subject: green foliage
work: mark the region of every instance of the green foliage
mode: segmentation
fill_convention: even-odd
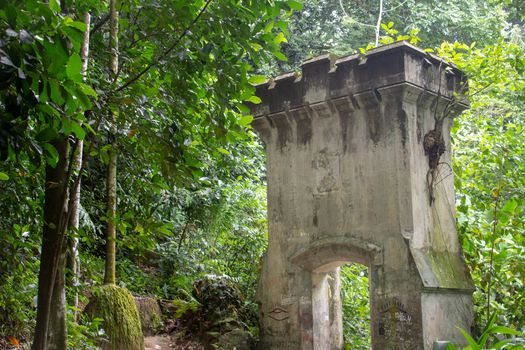
[[[154,268],[143,266],[137,266],[137,264],[125,257],[120,257],[117,267],[118,284],[136,294],[145,296],[150,295],[161,295],[160,287],[163,282],[156,272]]]
[[[139,314],[133,297],[127,289],[113,285],[104,285],[94,290],[92,299],[86,308],[86,313],[92,322],[98,318],[103,320],[103,327],[108,338],[108,344],[104,344],[102,348],[116,350],[132,349],[142,350],[144,346]]]
[[[457,207],[459,228],[467,261],[471,269],[477,288],[474,294],[478,324],[489,323],[488,314],[495,310],[499,315],[499,322],[518,329],[525,323],[522,311],[525,306],[525,296],[517,291],[523,290],[525,283],[525,247],[523,217],[525,210],[525,183],[522,175],[525,164],[525,140],[523,131],[525,127],[525,117],[523,113],[525,102],[524,58],[525,46],[520,46],[502,38],[496,44],[478,48],[474,45],[444,43],[438,50],[440,54],[455,63],[470,75],[469,83],[471,108],[457,120],[454,136],[454,158],[455,184],[458,194]]]
[[[524,335],[517,331],[511,328],[502,326],[497,326],[495,323],[497,318],[495,313],[490,317],[486,326],[477,341],[470,336],[468,332],[462,329],[459,329],[470,346],[461,349],[466,350],[482,350],[488,348],[497,350],[502,349],[508,349],[523,350],[525,347],[522,343],[525,343]],[[502,339],[502,335],[521,336],[521,340],[514,338]],[[447,346],[447,350],[451,350],[460,349],[460,348],[452,344]]]
[[[0,58],[0,74],[2,78],[0,89],[0,160],[17,161],[20,152],[27,153],[34,164],[38,165],[42,155],[51,166],[58,162],[56,150],[49,142],[56,138],[59,133],[67,135],[74,134],[78,137],[83,137],[85,133],[80,125],[85,122],[84,111],[93,107],[92,98],[96,98],[96,93],[91,87],[83,82],[80,75],[80,60],[78,54],[85,26],[71,17],[60,14],[60,7],[52,6],[39,1],[33,0],[15,3],[4,3],[0,9],[0,31],[5,34],[2,39]]]
[[[387,23],[389,24],[381,23],[380,27],[384,34],[379,37],[378,43],[381,45],[386,45],[394,43],[400,41],[406,41],[413,45],[417,45],[421,40],[418,34],[420,30],[417,28],[412,29],[409,34],[399,34],[398,30],[394,28],[394,23],[392,22]],[[374,43],[369,43],[365,48],[359,48],[359,52],[361,56],[366,55],[367,51],[372,49],[376,47]],[[425,49],[428,51],[432,51],[433,50]]]
[[[375,33],[379,12],[379,1],[345,0],[303,0],[303,11],[294,13],[290,19],[288,42],[283,45],[283,51],[288,57],[288,62],[276,62],[264,69],[267,74],[294,70],[304,60],[317,55],[328,52],[344,55],[358,52],[360,48],[367,47],[368,43],[375,41]],[[513,1],[493,1],[459,0],[446,1],[432,0],[394,0],[384,2],[382,22],[387,27],[389,22],[397,24],[397,30],[402,33],[413,33],[419,29],[419,36],[426,46],[431,47],[439,46],[443,40],[455,40],[468,43],[474,42],[489,43],[496,41],[502,31],[511,29],[505,19],[518,18],[521,14],[522,6]]]
[[[38,247],[38,243],[33,241],[29,236],[30,232],[28,226],[21,227],[15,223],[11,231],[5,232],[0,231],[0,234],[3,239],[0,242],[0,250],[2,257],[0,260],[0,279],[2,282],[0,285],[0,336],[13,336],[19,339],[25,339],[34,325],[35,311],[34,298],[36,294],[37,280],[36,276],[33,272],[38,270],[39,262],[36,254]]]
[[[369,287],[368,280],[368,267],[358,264],[342,265],[340,272],[341,280],[341,290],[343,321],[343,336],[345,349],[360,350],[370,349],[371,345],[370,321],[370,305],[368,291]]]
[[[175,236],[159,246],[161,272],[166,281],[172,280],[175,288],[169,287],[168,295],[174,296],[182,285],[188,286],[192,281],[185,276],[201,277],[207,274],[225,275],[232,276],[240,285],[243,295],[254,296],[258,265],[256,262],[263,252],[266,246],[265,189],[259,184],[251,184],[247,182],[240,181],[230,186],[224,186],[213,191],[208,189],[192,194],[188,199],[185,215],[180,218],[179,228]]]
[[[39,267],[39,257],[41,214],[41,204],[43,192],[38,178],[39,170],[32,167],[27,158],[20,156],[20,163],[16,166],[5,166],[4,170],[10,177],[10,181],[0,181],[0,282],[0,333],[0,337],[13,336],[20,340],[28,340],[33,327],[36,313],[35,302],[37,287],[37,277],[35,273]]]
[[[179,319],[183,317],[186,313],[196,313],[199,309],[201,306],[199,302],[193,298],[192,297],[189,301],[182,299],[174,299],[171,304],[175,307],[175,312],[173,316],[177,319]]]
[[[516,119],[514,123],[505,122],[505,111],[503,115],[492,117],[481,116],[474,120],[461,119],[463,127],[456,132],[458,142],[463,142],[471,147],[457,148],[457,156],[455,166],[457,177],[457,186],[460,190],[458,201],[458,221],[463,240],[463,246],[478,289],[475,294],[478,316],[481,322],[486,316],[486,299],[490,296],[490,306],[500,314],[504,323],[516,327],[522,326],[524,321],[522,310],[525,306],[524,296],[519,291],[524,289],[525,253],[525,246],[523,226],[523,181],[522,171],[524,163],[523,154],[523,117]]]
[[[81,319],[78,323],[72,319],[72,314],[71,311],[68,315],[68,348],[72,349],[91,350],[101,349],[96,345],[108,340],[105,337],[105,333],[102,327],[103,320],[100,318],[89,319],[86,315],[80,314]]]

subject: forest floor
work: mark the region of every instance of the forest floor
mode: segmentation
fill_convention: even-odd
[[[200,343],[196,341],[186,340],[177,340],[167,335],[158,335],[154,336],[150,336],[145,338],[144,342],[145,350],[206,350]],[[18,345],[18,341],[13,341],[13,343],[4,339],[0,338],[0,350],[12,350],[25,349],[29,348],[22,344]]]
[[[149,337],[146,337],[144,341],[145,349],[146,350],[169,350],[174,349],[174,344],[171,338],[167,336],[153,336]]]
[[[166,335],[159,335],[155,336],[146,337],[144,342],[145,344],[145,350],[204,350],[205,348],[199,343],[194,341],[182,340],[176,340]]]

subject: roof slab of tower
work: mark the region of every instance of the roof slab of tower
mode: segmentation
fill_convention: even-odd
[[[365,56],[359,54],[338,58],[330,54],[319,56],[304,62],[301,66],[301,73],[287,73],[256,86],[256,94],[263,102],[259,104],[248,104],[255,118],[325,101],[348,97],[355,103],[354,96],[372,91],[380,98],[379,89],[399,84],[411,85],[427,92],[438,95],[445,99],[456,99],[455,94],[463,92],[466,87],[466,78],[457,68],[443,61],[440,57],[426,52],[404,41],[401,41],[373,49],[367,52]],[[467,106],[466,101],[455,101],[455,105],[461,110]]]

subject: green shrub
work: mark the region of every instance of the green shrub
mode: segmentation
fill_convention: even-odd
[[[38,249],[38,242],[30,234],[30,228],[26,226],[22,227],[15,224],[10,232],[0,232],[0,334],[0,338],[11,336],[22,340],[30,338],[35,323],[36,311],[35,303],[37,292],[38,276],[34,273],[39,270]]]
[[[359,264],[343,265],[340,272],[341,280],[341,289],[343,320],[343,334],[345,349],[360,350],[366,350],[371,348],[370,319],[370,308],[368,292],[368,272],[367,267]]]
[[[469,345],[461,350],[481,350],[485,349],[498,350],[502,349],[513,350],[521,350],[525,349],[525,342],[524,335],[518,331],[508,327],[502,326],[498,326],[495,324],[497,318],[495,313],[489,319],[488,323],[477,341],[470,336],[468,332],[462,329],[459,329],[465,338]],[[457,350],[461,348],[453,344],[449,344],[445,350]],[[501,336],[504,335],[519,336],[522,338],[505,338]]]
[[[69,311],[68,318],[68,349],[91,350],[96,350],[100,348],[96,344],[107,340],[105,337],[105,331],[101,328],[103,320],[100,318],[94,318],[90,320],[86,315],[80,314],[80,322],[76,323],[73,319],[73,313]]]

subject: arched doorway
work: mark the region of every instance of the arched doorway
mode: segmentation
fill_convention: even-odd
[[[372,316],[370,312],[370,306],[373,302],[374,296],[369,294],[370,286],[374,282],[368,277],[373,275],[380,262],[380,249],[372,243],[338,238],[316,241],[306,249],[302,250],[292,258],[293,262],[311,273],[311,303],[312,317],[311,330],[313,350],[322,350],[345,349],[345,321],[350,323],[357,321],[355,330],[361,328],[362,338],[361,343],[366,345],[356,348],[350,344],[351,349],[370,349]],[[346,325],[346,334],[347,332],[346,342],[349,343],[361,337]],[[361,306],[360,316],[354,311]]]
[[[352,263],[340,266],[341,293],[342,315],[343,341],[343,349],[362,350],[367,350],[371,349],[371,330],[370,301],[369,292],[370,292],[368,267],[364,265]]]
[[[363,350],[371,348],[371,326],[368,271],[368,266],[356,263],[344,263],[339,261],[334,263],[322,266],[312,271],[312,300],[313,322],[313,336],[314,350],[342,349]]]

